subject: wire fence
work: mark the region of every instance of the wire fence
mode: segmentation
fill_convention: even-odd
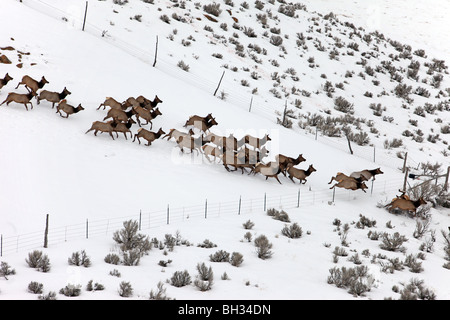
[[[282,194],[263,194],[257,198],[246,198],[242,196],[238,199],[211,203],[206,200],[199,205],[180,207],[172,207],[168,205],[166,209],[151,211],[142,211],[131,215],[98,220],[91,220],[87,219],[81,223],[57,227],[51,227],[46,230],[11,236],[0,235],[0,257],[28,250],[41,248],[55,245],[73,240],[87,239],[111,235],[122,228],[125,221],[131,220],[139,222],[139,230],[148,230],[166,225],[183,223],[187,221],[235,216],[250,216],[254,214],[260,214],[270,208],[288,209],[305,207],[325,203],[346,202],[382,194],[396,192],[401,188],[403,180],[384,180],[378,179],[367,183],[369,188],[365,194],[359,190],[330,189],[312,190],[300,187],[296,193]],[[48,221],[51,226],[51,216]]]

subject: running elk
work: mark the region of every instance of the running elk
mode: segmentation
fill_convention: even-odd
[[[24,105],[27,111],[28,111],[28,107],[27,106],[28,102],[31,106],[31,109],[33,109],[33,104],[32,106],[31,99],[37,94],[33,91],[32,91],[27,94],[21,94],[12,92],[8,94],[7,98],[0,105],[3,105],[6,101],[6,105],[9,105],[10,102],[14,102],[19,103]]]
[[[173,128],[174,129],[170,129],[168,134],[161,138],[163,139],[167,137],[167,139],[168,141],[173,138],[176,140],[178,140],[179,137],[182,136],[194,135],[194,133],[192,129],[189,130],[188,133],[182,132],[178,130]]]
[[[253,137],[250,135],[245,135],[241,140],[241,145],[246,144],[250,145],[251,146],[255,149],[260,149],[267,141],[271,141],[271,139],[267,133],[263,138],[257,138]]]
[[[40,104],[41,99],[42,100],[46,100],[52,103],[52,110],[54,107],[55,103],[57,103],[64,99],[69,95],[72,93],[66,89],[66,87],[65,86],[61,93],[48,91],[46,90],[42,90],[37,98],[37,104]]]
[[[126,103],[119,103],[118,101],[111,97],[106,97],[105,101],[99,105],[100,106],[96,109],[99,110],[103,105],[103,110],[105,110],[106,106],[108,106],[113,109],[125,110],[130,106]]]
[[[71,105],[68,104],[65,98],[57,105],[57,109],[56,113],[59,113],[61,117],[64,117],[61,112],[62,111],[64,111],[66,114],[65,118],[69,118],[67,117],[72,114],[77,113],[82,110],[84,110],[80,103],[76,108]]]
[[[274,178],[281,184],[280,180],[278,178],[278,174],[282,172],[277,162],[270,162],[266,164],[260,163],[256,164],[255,168],[254,169],[254,174],[258,173],[258,172],[265,176],[266,176],[266,180],[270,177]]]
[[[414,201],[409,199],[409,197],[405,196],[402,197],[399,197],[395,198],[388,204],[384,207],[388,207],[388,211],[391,212],[396,209],[398,209],[402,211],[407,211],[408,213],[412,213],[415,215],[418,207],[424,204],[428,203],[421,197],[417,200]]]
[[[336,187],[352,190],[356,190],[360,189],[364,192],[366,193],[365,189],[369,189],[368,188],[365,183],[366,182],[360,182],[354,179],[343,179],[331,187],[330,188],[330,189],[334,189]]]
[[[152,129],[152,123],[151,121],[159,115],[163,115],[162,114],[157,107],[154,111],[150,111],[139,106],[134,106],[133,108],[139,126],[141,126],[140,118],[142,118],[147,121],[144,125],[151,123],[150,124],[150,129]]]
[[[105,118],[104,116],[103,122],[104,121],[109,118],[111,118],[118,122],[126,122],[135,114],[134,109],[132,109],[129,111],[124,111],[120,109],[110,109],[107,114]]]
[[[0,79],[0,89],[4,86],[10,81],[14,79],[8,75],[10,74],[6,73],[5,77],[2,79]]]
[[[350,177],[341,172],[339,172],[335,175],[337,176],[333,176],[328,184],[331,184],[333,180],[337,182],[339,182],[343,180],[354,180],[358,182],[368,181],[364,175],[361,174],[359,177]]]
[[[293,166],[297,165],[306,160],[302,155],[303,154],[299,154],[297,158],[294,158],[286,156],[282,154],[279,154],[275,156],[276,161],[278,162],[284,176],[286,176],[286,172],[288,164],[292,164]]]
[[[153,141],[161,137],[161,135],[165,134],[161,127],[156,133],[145,129],[146,128],[139,128],[137,131],[137,132],[134,137],[133,141],[134,143],[136,137],[140,145],[140,138],[144,138],[148,143],[145,145],[150,146]]]
[[[108,132],[112,139],[114,140],[112,133],[117,125],[117,123],[110,121],[105,123],[100,121],[95,121],[89,130],[87,130],[85,134],[89,132],[94,130],[94,135],[96,136],[98,131],[102,132],[100,133],[107,132]]]
[[[192,136],[187,135],[189,136],[180,136],[177,140],[177,146],[182,150],[180,151],[184,153],[184,148],[186,148],[190,149],[191,153],[195,150],[196,150],[198,155],[201,150],[201,147],[208,142],[204,141],[202,137],[195,138]]]
[[[307,181],[307,177],[313,172],[318,171],[312,166],[314,165],[310,165],[307,170],[298,169],[294,167],[292,163],[289,163],[287,167],[287,172],[289,176],[289,179],[293,181],[295,184],[294,178],[298,179],[300,183],[305,184]]]
[[[116,132],[116,136],[118,139],[118,133],[121,132],[123,133],[127,141],[127,137],[126,133],[130,133],[130,138],[133,136],[131,131],[130,130],[132,124],[136,123],[133,119],[129,118],[127,122],[118,122],[115,120],[111,121],[117,124],[116,125],[113,130],[113,132]]]
[[[15,89],[16,89],[21,85],[25,85],[25,86],[29,92],[32,91],[36,94],[37,92],[37,90],[42,89],[45,84],[49,83],[45,78],[43,75],[41,79],[39,82],[27,75],[25,75],[24,77],[23,75],[22,81],[17,85]]]
[[[383,172],[379,169],[381,168],[375,168],[377,169],[369,170],[368,169],[356,172],[351,173],[350,176],[351,177],[359,178],[362,174],[367,181],[371,179],[372,177],[374,181],[375,179],[375,175],[379,174],[383,174]]]

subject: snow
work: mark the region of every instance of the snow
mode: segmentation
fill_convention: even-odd
[[[14,79],[0,90],[0,101],[5,100],[8,92],[25,92],[24,86],[14,89],[25,73],[38,80],[43,74],[49,82],[43,89],[60,92],[65,86],[73,93],[66,98],[74,107],[80,103],[86,109],[63,120],[45,100],[29,111],[15,103],[0,106],[0,207],[3,254],[0,259],[15,269],[16,274],[0,280],[0,300],[38,299],[26,289],[31,280],[44,283],[44,293],[57,292],[67,284],[82,284],[82,295],[72,298],[57,293],[57,300],[125,299],[117,294],[120,281],[130,282],[134,290],[133,299],[148,299],[150,291],[162,280],[170,298],[179,300],[254,299],[294,300],[301,299],[370,299],[399,298],[391,287],[406,284],[413,278],[420,278],[442,301],[450,298],[450,278],[445,267],[444,240],[440,232],[450,225],[449,210],[441,207],[433,208],[430,228],[436,231],[434,250],[422,263],[424,271],[416,274],[406,269],[389,274],[382,272],[380,264],[371,262],[372,256],[379,254],[403,260],[410,254],[417,254],[420,246],[430,235],[418,240],[412,236],[417,220],[405,215],[394,215],[376,206],[392,199],[403,185],[402,160],[396,156],[397,150],[384,150],[383,140],[401,136],[406,127],[412,129],[407,120],[418,118],[409,110],[400,108],[398,99],[391,95],[377,98],[387,109],[385,113],[395,119],[392,124],[375,117],[367,106],[372,102],[361,94],[369,89],[376,93],[394,88],[388,76],[380,75],[380,87],[369,87],[356,73],[349,79],[341,77],[357,57],[341,56],[337,64],[322,55],[308,41],[309,50],[300,57],[294,50],[296,32],[309,30],[307,20],[293,21],[272,9],[280,17],[276,27],[289,34],[284,40],[288,54],[281,54],[279,48],[269,46],[263,37],[247,38],[243,34],[237,39],[246,45],[258,43],[268,51],[262,66],[234,54],[234,46],[221,46],[203,26],[209,23],[191,1],[186,3],[190,11],[174,8],[172,1],[157,1],[152,5],[136,0],[119,7],[110,1],[90,1],[85,32],[80,31],[85,2],[65,1],[3,0],[0,6],[0,20],[9,27],[0,31],[0,47],[14,46],[15,52],[0,50],[14,61],[11,65],[1,65],[0,77],[8,72]],[[281,186],[275,179],[226,171],[220,163],[210,163],[195,153],[181,154],[174,141],[158,140],[148,147],[122,135],[113,141],[108,134],[85,133],[94,121],[102,120],[108,111],[96,108],[109,96],[121,101],[141,94],[151,99],[156,95],[164,101],[159,105],[162,115],[154,120],[152,130],[176,128],[182,130],[188,116],[212,114],[220,124],[212,130],[217,134],[271,136],[269,162],[278,152],[295,157],[301,153],[307,160],[298,166],[305,169],[311,163],[317,169],[302,186],[280,175]],[[295,124],[291,130],[277,124],[275,111],[282,111],[288,99],[290,108],[295,95],[280,99],[271,96],[273,66],[267,67],[271,59],[278,60],[280,76],[288,67],[294,67],[301,80],[292,84],[313,93],[321,88],[325,80],[319,76],[324,72],[332,83],[348,81],[343,92],[336,88],[335,97],[341,95],[354,102],[356,116],[373,120],[381,136],[370,135],[373,146],[352,146],[356,155],[349,154],[345,138],[329,138],[302,130]],[[444,45],[445,33],[432,37],[444,16],[418,3],[379,1],[367,9],[362,1],[352,1],[352,6],[347,6],[348,1],[305,1],[309,12],[300,12],[303,18],[315,11],[326,14],[332,11],[356,25],[380,30],[393,39],[410,42],[414,49],[424,48],[429,56],[442,59],[449,51]],[[153,249],[135,266],[111,265],[104,262],[106,254],[120,252],[112,237],[113,232],[122,228],[122,221],[140,219],[142,224],[140,232],[158,240],[178,233],[192,245],[176,246],[173,251]],[[345,290],[326,283],[331,267],[356,266],[344,257],[333,263],[333,250],[342,243],[333,222],[336,218],[350,225],[347,250],[350,256],[357,252],[375,280],[373,288],[362,297],[354,297]],[[384,173],[368,184],[367,193],[337,189],[335,195],[327,183],[336,172],[350,172],[380,166]],[[443,142],[418,144],[405,138],[401,151],[407,152],[412,168],[425,161],[449,163],[441,151],[447,147]],[[196,265],[203,262],[214,270],[214,283],[211,290],[202,292],[193,285],[177,288],[165,282],[177,271],[188,270],[193,279],[197,273]],[[407,237],[406,252],[387,252],[379,247],[380,242],[368,239],[369,229],[355,228],[361,215],[378,222],[370,231],[399,233]],[[288,239],[280,232],[286,223],[274,220],[264,212],[264,200],[267,208],[283,209],[302,227],[303,235],[300,239]],[[299,113],[330,111],[336,117],[331,100],[321,93],[310,98],[299,96],[303,103]],[[243,239],[247,231],[254,237],[265,234],[273,245],[273,256],[265,261],[257,257],[254,244]],[[33,249],[41,250],[50,258],[51,270],[46,274],[29,268],[24,259]],[[244,262],[238,267],[208,260],[218,250],[243,253]],[[255,26],[256,9],[240,10],[237,2],[231,11],[242,26]],[[449,122],[448,111],[419,120],[425,134],[442,126],[434,120],[441,117],[444,125]],[[89,268],[70,266],[66,261],[73,253],[84,249],[93,263]],[[165,13],[170,17],[173,12],[193,20],[191,24],[174,21],[167,25],[158,18]],[[47,213],[50,221],[49,248],[41,248]],[[228,24],[227,40],[236,31],[225,9],[219,18]],[[84,288],[89,280],[103,284],[105,291],[88,292]],[[206,239],[218,244],[216,248],[206,249],[197,247]],[[314,55],[318,69],[310,69],[305,59]],[[225,76],[217,97],[212,95],[224,70]],[[159,43],[157,65],[152,67],[157,35]],[[408,22],[408,30],[400,28],[399,11]],[[176,66],[181,59],[190,65],[187,73]],[[17,68],[19,50],[31,54],[22,56],[23,68]],[[377,13],[377,24],[366,17],[368,11]],[[248,220],[254,222],[254,229],[245,230],[242,224]],[[195,39],[189,47],[181,45],[191,34]],[[414,107],[427,101],[415,95]],[[114,268],[122,274],[120,278],[109,275]],[[238,72],[223,68],[224,64],[238,67]],[[423,32],[413,38],[410,27]],[[249,80],[250,87],[240,86],[241,79]],[[171,259],[171,263],[164,268],[157,263]],[[223,54],[223,61],[210,56],[219,52]],[[259,80],[250,78],[251,71],[258,72]],[[137,14],[142,14],[142,23],[131,18]],[[218,99],[221,90],[227,94],[225,100]],[[370,250],[370,257],[361,256],[364,249]],[[446,6],[445,1],[436,1],[436,6]],[[220,33],[219,24],[213,24],[214,31]],[[449,87],[446,74],[442,88]],[[220,280],[225,271],[230,280]],[[174,42],[167,38],[175,30]],[[251,95],[252,88],[258,88],[258,94]],[[314,34],[324,42],[326,36]],[[390,220],[395,229],[385,226]],[[424,15],[418,20],[417,11]]]

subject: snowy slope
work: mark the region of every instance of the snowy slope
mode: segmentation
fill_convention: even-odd
[[[367,238],[367,230],[353,227],[361,214],[377,220],[376,230],[393,232],[384,225],[391,219],[396,231],[408,235],[407,254],[416,253],[421,241],[412,237],[416,221],[408,217],[391,215],[375,205],[394,197],[403,182],[403,175],[398,169],[404,162],[395,156],[395,151],[383,152],[381,145],[386,136],[372,139],[377,146],[377,163],[372,162],[373,147],[362,148],[364,157],[349,155],[344,138],[332,140],[306,133],[297,126],[287,129],[277,124],[275,110],[282,111],[285,101],[266,94],[272,86],[270,74],[275,68],[250,64],[248,59],[236,57],[230,47],[209,44],[214,38],[204,28],[203,11],[189,6],[192,19],[203,17],[187,29],[173,21],[168,26],[158,18],[165,12],[185,13],[168,0],[154,5],[135,2],[120,6],[104,1],[90,2],[86,33],[79,30],[84,7],[68,0],[64,9],[55,1],[18,3],[8,0],[1,3],[1,21],[13,27],[0,32],[0,47],[14,46],[13,52],[2,51],[14,61],[12,65],[1,65],[3,74],[7,72],[15,79],[0,90],[1,102],[10,91],[25,92],[24,87],[14,88],[25,73],[38,80],[43,74],[49,82],[44,89],[60,92],[65,85],[72,93],[67,99],[73,105],[82,104],[85,110],[66,119],[60,118],[46,101],[29,111],[14,103],[0,106],[0,168],[1,235],[20,243],[20,236],[43,229],[46,214],[50,215],[51,227],[82,225],[87,221],[136,219],[139,213],[161,212],[162,221],[143,231],[159,239],[178,230],[193,246],[177,247],[167,255],[155,248],[135,267],[116,266],[122,274],[121,279],[107,275],[114,267],[103,262],[107,252],[118,252],[111,238],[115,225],[109,228],[106,235],[55,243],[45,250],[53,264],[50,274],[38,273],[25,266],[26,249],[6,253],[4,258],[18,273],[0,284],[0,299],[36,299],[25,290],[30,281],[42,281],[46,291],[59,291],[67,282],[84,284],[91,279],[104,283],[105,292],[83,293],[81,299],[118,299],[117,288],[120,281],[130,281],[135,289],[135,298],[147,298],[150,290],[155,290],[158,282],[170,278],[173,272],[187,269],[194,276],[196,263],[203,261],[213,266],[215,277],[213,291],[201,292],[194,287],[176,288],[166,284],[168,296],[177,299],[352,299],[347,292],[326,283],[330,268],[334,267],[332,251],[341,241],[332,223],[335,217],[351,225],[349,250],[386,254],[377,243]],[[152,99],[156,94],[164,101],[159,107],[163,115],[154,120],[153,129],[181,128],[190,115],[212,113],[220,124],[212,132],[225,135],[232,133],[239,137],[247,133],[257,136],[271,135],[270,159],[279,153],[295,156],[302,154],[307,160],[299,166],[305,168],[312,163],[317,170],[304,185],[295,184],[280,175],[282,186],[274,179],[226,171],[220,163],[210,164],[200,155],[181,154],[173,141],[158,140],[149,147],[125,139],[122,135],[114,141],[107,135],[84,134],[94,121],[103,119],[107,110],[95,110],[109,95],[120,101],[141,94]],[[418,275],[436,292],[438,299],[449,299],[448,282],[442,281],[445,276],[442,231],[449,224],[448,209],[433,210],[432,228],[437,231],[435,250],[423,263],[425,271]],[[375,180],[373,193],[337,191],[335,204],[328,180],[339,171],[345,172],[378,167],[381,162],[384,173]],[[367,257],[366,262],[377,284],[367,295],[368,299],[398,298],[391,290],[393,285],[407,282],[416,275],[406,270],[387,275]],[[320,89],[324,81],[310,68],[298,63],[299,56],[287,54],[281,58],[278,48],[269,48],[267,56],[280,60],[279,73],[294,65],[306,90],[313,92]],[[285,207],[293,222],[298,222],[305,232],[302,238],[289,240],[280,233],[284,224],[269,217],[263,212],[261,203],[265,193],[271,199],[270,205]],[[254,244],[244,242],[242,223],[249,219],[255,222],[254,235],[266,234],[273,243],[274,257],[264,261],[256,257]],[[241,252],[245,262],[238,269],[227,263],[211,263],[208,258],[214,251],[195,246],[206,239],[218,244],[218,249]],[[443,146],[417,145],[408,141],[404,147],[415,161],[445,159],[440,152]],[[183,216],[183,221],[165,225],[164,215],[168,204],[172,208],[199,206],[191,218]],[[329,99],[321,93],[303,100],[301,112],[332,109]],[[71,253],[84,248],[94,261],[91,268],[68,267],[67,260]],[[229,78],[230,71],[219,67],[225,63],[259,72],[260,78],[252,82],[246,71],[239,71],[234,81]],[[243,25],[249,25],[254,17],[254,11],[238,9],[237,4],[233,11]],[[222,213],[210,219],[202,219],[205,202],[212,208],[223,203]],[[381,131],[401,134],[405,127],[402,119],[396,130],[384,121],[378,121],[375,126]],[[212,95],[223,70],[227,70],[221,90],[229,94],[224,101]],[[371,110],[358,105],[365,98],[358,95],[355,99],[355,116],[371,116]],[[159,35],[159,57],[156,69],[152,67],[155,35]],[[237,205],[239,197],[243,199],[242,216],[225,208],[231,202]],[[366,87],[354,75],[352,91],[344,93],[349,97]],[[332,70],[336,65],[322,57],[315,60],[322,70]],[[279,28],[296,30],[292,20],[280,18]],[[191,46],[180,46],[180,40],[194,34],[197,39]],[[348,57],[343,57],[333,83],[339,81]],[[188,74],[175,66],[181,59],[191,66]],[[397,121],[406,110],[387,108]],[[248,107],[253,87],[259,87],[250,113]],[[23,68],[14,66],[20,61],[16,50],[31,53],[22,56]],[[295,204],[299,190],[305,202],[297,209]],[[166,269],[157,264],[161,259],[173,261]],[[250,90],[240,85],[240,77],[251,82]],[[129,18],[138,13],[144,15],[141,23]],[[225,56],[220,63],[211,54],[218,52]],[[423,127],[439,125],[428,117]],[[224,271],[230,276],[231,281],[219,280]],[[165,38],[176,29],[175,42]],[[338,266],[353,264],[341,257]],[[16,18],[19,14],[28,25],[20,25]],[[227,12],[221,14],[232,29]],[[405,258],[406,253],[394,253],[395,257]],[[420,147],[426,148],[431,157],[427,156]],[[386,103],[395,99],[384,96]],[[104,38],[98,34],[108,29]],[[258,40],[251,38],[245,46]]]

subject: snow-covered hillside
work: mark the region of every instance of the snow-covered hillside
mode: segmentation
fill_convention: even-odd
[[[334,7],[276,2],[220,2],[220,15],[209,14],[201,2],[171,1],[89,1],[85,31],[81,31],[86,4],[79,1],[4,0],[0,5],[0,20],[9,27],[0,31],[0,53],[8,57],[12,64],[0,64],[0,77],[7,73],[14,78],[0,89],[0,104],[10,92],[27,93],[23,86],[16,87],[24,75],[48,79],[43,89],[60,92],[66,87],[71,93],[66,99],[73,106],[82,105],[85,109],[62,119],[49,102],[32,100],[33,108],[28,111],[18,103],[0,105],[0,233],[2,237],[2,260],[14,268],[17,274],[0,279],[0,299],[37,299],[26,289],[31,280],[43,283],[45,293],[58,291],[69,283],[83,286],[79,298],[57,294],[58,299],[121,299],[117,292],[120,282],[131,282],[135,298],[146,300],[161,280],[171,299],[353,299],[347,291],[327,282],[331,268],[356,267],[355,254],[368,269],[371,290],[362,297],[366,299],[400,298],[400,293],[391,291],[394,285],[404,290],[412,278],[422,279],[438,300],[450,298],[444,235],[450,222],[449,210],[439,206],[430,209],[429,230],[421,237],[413,237],[419,219],[389,213],[379,205],[388,203],[403,186],[404,175],[401,171],[406,153],[409,172],[422,173],[421,165],[439,163],[441,176],[447,169],[450,82],[444,52],[423,42],[402,43],[383,25],[378,32],[363,29],[345,13],[330,14]],[[181,153],[174,140],[158,139],[149,147],[121,134],[114,140],[107,134],[86,133],[94,121],[102,121],[108,110],[97,109],[107,96],[120,101],[141,95],[151,99],[157,95],[163,102],[157,105],[162,114],[154,119],[152,131],[176,129],[186,131],[183,126],[189,116],[213,114],[218,124],[210,130],[217,135],[242,137],[246,134],[260,137],[270,134],[269,155],[263,162],[273,161],[278,153],[307,159],[297,166],[306,170],[311,163],[316,169],[302,186],[279,174],[281,185],[275,179],[226,171],[220,161],[209,163],[201,153]],[[172,250],[154,248],[142,257],[138,266],[111,265],[103,261],[108,253],[121,254],[111,235],[127,220],[139,220],[141,232],[160,241],[178,232],[183,242]],[[367,183],[368,191],[330,190],[329,179],[338,172],[346,173],[380,167],[384,173]],[[203,262],[214,270],[214,285],[204,293],[192,284],[179,289],[169,283],[174,272],[187,270],[194,280],[197,264]],[[370,240],[370,233],[405,234],[404,251],[392,252],[380,248],[381,240]],[[24,260],[33,249],[42,250],[50,258],[51,270],[47,273],[33,271]],[[255,238],[265,234],[273,246],[273,256],[264,260],[257,257],[254,243],[244,238],[247,231]],[[240,266],[209,261],[217,250],[242,253],[244,261]],[[394,260],[419,260],[424,270],[414,274],[409,267],[389,273],[386,266]],[[66,259],[84,249],[93,263],[89,268],[69,266]],[[268,208],[287,211],[291,222],[280,222],[265,214]],[[289,239],[281,230],[296,223],[304,230],[301,238]],[[84,289],[89,279],[104,284],[104,291],[89,292]],[[41,248],[47,214],[50,222],[49,248]],[[348,257],[333,258],[336,246],[347,251]],[[363,217],[377,221],[373,227],[360,227]],[[336,110],[335,99],[348,102],[347,109]],[[208,239],[218,247],[207,249],[197,246]],[[429,253],[418,248],[435,240]],[[344,128],[348,133],[354,155],[349,152]],[[385,147],[396,139],[401,140],[401,147]],[[248,231],[242,226],[248,219],[255,225]],[[115,268],[122,274],[120,278],[108,274]],[[350,228],[345,242],[343,227],[346,223]],[[285,126],[278,124],[287,110]],[[136,123],[130,128],[134,136],[139,127]],[[355,6],[352,13],[356,18],[360,10]],[[408,179],[408,186],[418,183]]]

